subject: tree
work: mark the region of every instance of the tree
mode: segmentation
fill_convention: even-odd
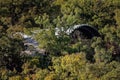
[[[13,39],[6,36],[2,36],[0,39],[0,43],[1,41],[0,46],[0,60],[1,58],[0,62],[0,66],[5,66],[8,70],[12,70],[12,72],[15,68],[17,72],[21,72],[22,70],[23,60],[22,59],[21,52],[23,51],[24,47],[22,41],[21,41],[17,39]]]

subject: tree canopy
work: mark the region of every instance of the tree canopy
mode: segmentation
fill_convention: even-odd
[[[99,80],[120,80],[120,64],[119,66],[120,60],[120,20],[120,0],[0,0],[0,79],[3,80],[60,80]],[[89,38],[78,38],[77,42],[72,43],[71,36],[67,35],[66,32],[70,27],[74,27],[74,25],[79,25],[81,24],[86,24],[90,25],[97,30],[100,35],[96,37],[94,36]],[[40,44],[37,48],[38,52],[35,52],[36,55],[30,56],[24,53],[25,48],[23,36],[15,33],[22,33],[30,35]],[[56,27],[60,29],[59,37],[55,35]],[[86,30],[86,31],[83,33],[91,35],[96,33],[92,32]],[[45,53],[39,53],[39,49],[45,50]],[[77,35],[79,32],[76,31]],[[85,31],[85,29],[87,28],[83,27]]]

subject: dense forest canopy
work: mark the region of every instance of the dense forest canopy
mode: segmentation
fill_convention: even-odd
[[[0,0],[0,79],[3,80],[112,80],[119,80],[120,78],[120,21],[120,0]],[[89,39],[79,37],[77,41],[73,43],[70,35],[66,35],[65,31],[71,27],[79,24],[86,24],[90,25],[94,28],[100,33],[100,37],[93,37]],[[26,55],[25,51],[24,38],[19,34],[15,34],[19,32],[27,34],[32,36],[39,44],[38,49],[42,49],[46,51],[43,53],[36,52],[34,56]],[[61,30],[59,36],[55,36],[55,29],[57,26],[60,30],[63,26],[64,30]],[[30,48],[34,48],[31,45]]]

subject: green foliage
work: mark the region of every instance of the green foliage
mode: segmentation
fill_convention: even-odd
[[[120,9],[116,9],[115,12],[115,18],[118,25],[120,26],[120,18],[119,13],[120,15]]]
[[[22,41],[21,41],[17,39],[13,39],[6,36],[2,36],[0,39],[0,43],[1,41],[0,46],[0,66],[4,66],[8,69],[10,70],[14,70],[14,68],[19,72],[23,71],[22,70],[21,67],[23,63],[21,53],[20,55],[21,51],[23,51],[24,48],[23,45]]]
[[[49,72],[48,70],[44,69],[43,70],[39,70],[36,74],[36,79],[39,80],[44,80],[46,76]]]
[[[120,12],[120,0],[4,0],[0,0],[0,80],[6,80],[10,79],[11,80],[112,80],[119,80],[120,78],[120,50]],[[65,31],[70,27],[71,27],[77,24],[87,24],[91,25],[96,28],[100,32],[101,36],[99,37],[95,37],[91,40],[85,39],[81,39],[77,42],[75,44],[71,44],[71,40],[70,36],[66,35]],[[47,54],[37,54],[37,56],[31,56],[24,57],[20,54],[24,49],[24,45],[21,36],[16,32],[23,32],[27,34],[31,35],[37,40],[39,44],[39,48],[45,50]],[[55,29],[56,27],[60,29],[60,32],[59,36],[55,36]],[[19,72],[18,68],[24,71]],[[25,58],[26,62],[23,64]]]
[[[120,75],[119,73],[117,73],[118,68],[119,70],[119,65],[118,64],[120,63],[116,62],[112,61],[114,62],[112,62],[108,64],[100,63],[98,64],[88,65],[88,71],[87,69],[88,78],[91,79],[105,80],[109,80],[110,79],[115,80],[119,79],[119,76],[117,75]]]
[[[62,57],[56,58],[58,57],[53,58],[52,63],[53,61],[53,66],[49,69],[54,70],[53,72],[49,73],[49,79],[50,77],[51,79],[50,75],[51,77],[52,75],[52,79],[63,79],[67,80],[76,79],[82,79],[82,76],[85,76],[85,73],[82,71],[85,71],[85,67],[86,63],[85,54],[83,53],[79,53],[81,54],[77,54],[67,55]],[[48,79],[48,76],[47,77]]]
[[[9,80],[23,80],[21,76],[13,76],[15,77],[10,77]]]

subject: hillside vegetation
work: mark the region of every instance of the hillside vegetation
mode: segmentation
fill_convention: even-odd
[[[119,80],[120,78],[120,0],[0,0],[0,80]],[[59,28],[63,27],[66,31],[68,28],[79,24],[86,24],[90,25],[94,28],[97,29],[101,36],[99,37],[94,37],[91,39],[78,39],[78,41],[74,43],[71,43],[71,37],[67,35],[62,29],[60,35],[55,37],[55,27]],[[45,53],[36,52],[34,56],[31,56],[24,53],[25,48],[24,41],[23,37],[16,32],[24,33],[28,35],[32,35],[35,40],[39,43],[39,49],[45,50]]]

